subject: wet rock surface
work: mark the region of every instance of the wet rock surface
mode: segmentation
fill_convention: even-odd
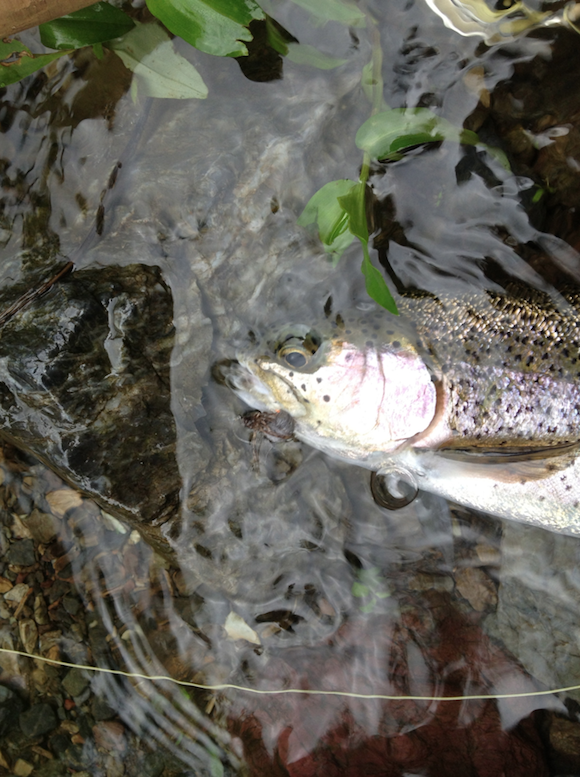
[[[137,264],[126,267],[82,270],[60,281],[45,295],[18,313],[3,327],[0,342],[0,434],[48,461],[63,477],[113,511],[142,526],[150,540],[160,542],[162,536],[152,528],[174,516],[179,506],[180,475],[177,468],[175,425],[170,405],[170,356],[173,345],[173,310],[171,294],[158,269]],[[33,563],[31,539],[10,546],[8,562],[26,566]],[[30,527],[36,521],[38,533],[47,531],[43,517],[28,517]],[[4,294],[3,306],[10,303]]]

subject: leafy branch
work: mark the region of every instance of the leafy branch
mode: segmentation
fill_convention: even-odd
[[[331,57],[310,46],[285,41],[263,9],[253,0],[147,0],[148,9],[160,23],[139,24],[121,10],[102,0],[91,6],[39,26],[41,41],[45,47],[59,50],[56,54],[34,54],[17,40],[0,42],[0,87],[19,81],[55,59],[90,45],[99,59],[103,54],[103,46],[116,52],[127,67],[135,73],[140,90],[146,96],[180,98],[205,98],[208,91],[201,76],[192,64],[174,50],[168,30],[199,50],[217,56],[239,57],[248,55],[246,43],[253,40],[249,25],[256,20],[266,20],[269,43],[277,51],[291,60],[323,69],[335,68],[346,61]],[[294,0],[319,18],[326,20],[334,19],[357,25],[360,20],[360,12],[355,5],[343,0]]]
[[[251,22],[264,19],[270,46],[287,59],[324,69],[340,66],[345,60],[330,57],[311,46],[300,45],[289,33],[287,40],[278,26],[254,0],[147,0],[148,9],[161,23],[140,24],[117,8],[104,1],[40,26],[41,41],[46,47],[56,49],[55,53],[34,54],[18,40],[0,42],[0,87],[16,82],[56,59],[85,46],[92,46],[97,58],[103,57],[103,45],[115,52],[135,75],[132,83],[133,97],[138,91],[150,97],[205,98],[209,92],[199,72],[187,59],[176,52],[167,29],[201,51],[217,56],[239,57],[248,55],[246,43],[252,40]],[[361,71],[361,85],[371,104],[370,116],[356,132],[355,142],[363,155],[358,181],[343,179],[328,182],[312,196],[298,220],[299,225],[315,228],[326,251],[336,263],[355,239],[360,240],[363,256],[361,267],[368,294],[387,310],[397,314],[396,304],[381,272],[371,263],[366,205],[370,167],[372,160],[392,161],[401,159],[408,150],[419,145],[443,141],[450,141],[484,148],[509,169],[506,155],[481,143],[476,133],[455,126],[426,108],[389,108],[383,98],[382,51],[377,23],[370,15],[350,0],[292,0],[319,20],[336,22],[355,27],[367,27],[372,41],[371,61]]]

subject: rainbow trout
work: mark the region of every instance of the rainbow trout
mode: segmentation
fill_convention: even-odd
[[[580,535],[580,306],[577,297],[566,297],[558,306],[539,292],[532,301],[490,292],[453,298],[442,295],[400,299],[398,318],[378,309],[340,314],[316,324],[287,325],[272,332],[257,345],[241,352],[226,376],[231,387],[252,407],[268,412],[285,411],[294,419],[296,437],[330,455],[385,475],[396,473],[415,486],[464,505],[503,517],[527,522],[561,532]]]

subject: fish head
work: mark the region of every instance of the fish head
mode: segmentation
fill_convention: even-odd
[[[229,385],[252,407],[268,412],[284,411],[294,418],[296,435],[313,446],[347,459],[373,466],[377,456],[394,450],[421,433],[431,424],[436,414],[437,394],[432,371],[419,351],[413,335],[392,316],[389,328],[370,328],[337,315],[334,321],[325,321],[317,325],[298,324],[281,327],[269,333],[256,345],[238,352],[238,369],[229,375]]]

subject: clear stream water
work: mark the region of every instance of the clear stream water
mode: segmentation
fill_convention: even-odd
[[[176,336],[171,368],[172,400],[184,501],[180,535],[172,538],[180,567],[168,569],[128,528],[98,520],[88,499],[74,525],[62,521],[63,541],[69,542],[72,573],[93,624],[104,625],[117,668],[205,685],[235,684],[215,692],[176,686],[168,680],[125,680],[101,673],[91,683],[148,746],[172,753],[186,774],[317,775],[545,775],[575,769],[574,753],[562,755],[563,730],[575,742],[579,693],[450,702],[403,698],[528,693],[579,684],[577,540],[473,514],[426,493],[398,512],[387,512],[372,502],[367,472],[338,463],[293,442],[256,446],[241,422],[242,403],[211,378],[211,364],[232,355],[249,334],[286,320],[319,319],[329,295],[335,308],[367,304],[356,243],[334,269],[316,239],[295,223],[309,197],[328,180],[358,177],[362,156],[353,139],[371,109],[361,86],[361,71],[371,58],[370,32],[337,24],[315,25],[308,11],[290,2],[274,2],[270,13],[296,38],[346,62],[332,71],[284,61],[281,79],[259,82],[246,79],[236,61],[205,56],[176,40],[176,47],[197,66],[210,90],[205,101],[131,99],[127,75],[111,54],[100,64],[89,54],[7,89],[0,102],[2,201],[0,215],[1,281],[6,286],[74,257],[77,269],[139,262],[160,266],[173,294]],[[437,290],[499,289],[515,281],[546,292],[574,282],[580,274],[576,209],[580,192],[577,98],[580,40],[575,32],[550,25],[492,45],[449,29],[422,0],[368,4],[380,31],[385,102],[392,107],[429,107],[455,125],[479,131],[482,140],[507,152],[513,169],[508,172],[493,155],[449,142],[415,149],[398,162],[373,165],[375,263],[388,266],[399,287]],[[121,159],[117,182],[106,198],[101,235],[94,232],[94,220],[112,168]],[[64,651],[78,662],[100,658],[88,639]],[[284,688],[341,692],[337,695],[271,694]]]

